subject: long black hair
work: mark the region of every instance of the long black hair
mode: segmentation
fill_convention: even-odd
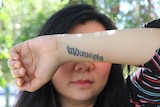
[[[39,36],[44,35],[59,34],[63,34],[68,32],[74,25],[78,24],[82,24],[88,21],[93,20],[103,24],[106,29],[107,30],[116,29],[115,25],[113,23],[108,17],[103,14],[97,12],[95,8],[89,5],[83,4],[78,4],[80,5],[75,5],[63,8],[63,9],[59,11],[49,18],[41,30]],[[99,95],[95,104],[94,107],[128,107],[129,105],[129,97],[128,93],[123,76],[121,65],[117,64],[113,64],[110,73],[109,77],[108,82],[105,87]],[[15,107],[61,107],[60,100],[59,102],[58,94],[53,85],[51,81],[50,80],[49,82],[35,92],[30,93],[30,92],[22,91],[19,99]]]

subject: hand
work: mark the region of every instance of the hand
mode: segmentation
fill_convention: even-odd
[[[10,58],[8,61],[8,65],[11,70],[12,75],[16,78],[16,82],[19,87],[20,90],[23,90],[32,92],[38,89],[50,80],[53,75],[58,68],[60,64],[56,61],[59,61],[58,56],[56,44],[56,39],[53,37],[55,36],[46,36],[41,37],[38,37],[34,39],[29,40],[21,43],[11,48],[10,53]]]

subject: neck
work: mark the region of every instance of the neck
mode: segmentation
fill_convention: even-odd
[[[61,99],[60,102],[62,106],[63,107],[93,107],[95,103],[95,99],[87,100],[88,101],[84,100],[79,100],[81,101],[77,100],[79,101],[71,99],[59,98]]]

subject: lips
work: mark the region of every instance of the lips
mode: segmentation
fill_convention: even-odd
[[[79,80],[74,83],[77,83],[81,84],[90,83],[94,83],[92,81],[88,80]]]
[[[87,88],[92,86],[93,82],[94,81],[88,80],[78,80],[74,82],[75,85],[81,88]]]

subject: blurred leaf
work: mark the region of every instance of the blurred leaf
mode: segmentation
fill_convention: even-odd
[[[5,87],[6,83],[5,79],[2,77],[0,77],[0,87]]]

